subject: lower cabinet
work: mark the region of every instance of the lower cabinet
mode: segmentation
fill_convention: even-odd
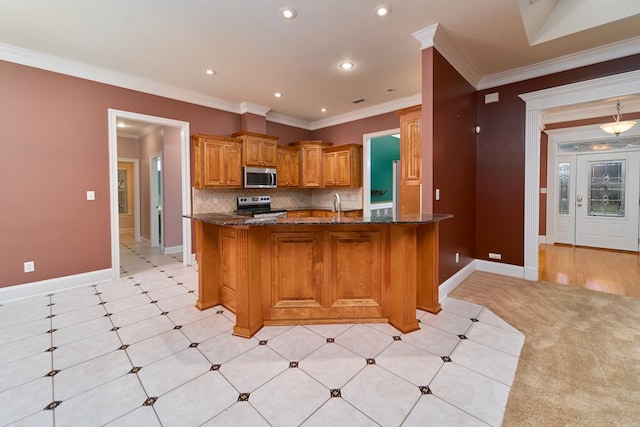
[[[382,286],[382,277],[388,266],[382,251],[387,237],[385,230],[360,228],[356,231],[286,231],[274,230],[271,234],[271,284],[265,280],[262,291],[264,323],[302,318],[309,319],[376,319],[389,316],[388,298],[383,298],[386,291]]]

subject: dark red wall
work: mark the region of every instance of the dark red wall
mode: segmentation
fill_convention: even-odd
[[[476,259],[488,259],[488,252],[502,253],[502,263],[524,266],[524,177],[525,155],[525,103],[517,95],[543,89],[636,70],[640,69],[640,54],[618,59],[480,91],[478,95],[478,124],[483,128],[477,139]],[[487,104],[483,101],[486,93],[499,92],[499,102]]]
[[[476,121],[476,91],[435,49],[432,60],[433,68],[433,189],[440,189],[440,200],[433,200],[434,213],[452,213],[454,218],[440,222],[440,284],[474,259],[475,243],[476,137],[475,131]],[[461,254],[459,263],[455,262],[455,253]],[[423,104],[428,103],[429,96],[423,95]]]

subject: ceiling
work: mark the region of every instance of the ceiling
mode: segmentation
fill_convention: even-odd
[[[640,2],[636,0],[378,0],[188,0],[133,0],[118,2],[103,0],[3,0],[0,16],[0,58],[26,63],[25,57],[36,57],[41,68],[70,70],[70,74],[232,111],[268,112],[269,119],[313,129],[333,118],[384,105],[419,100],[421,89],[421,44],[413,34],[438,23],[436,35],[444,34],[449,55],[454,55],[463,75],[477,88],[511,72],[608,45],[640,45]],[[295,20],[284,20],[277,12],[286,5],[298,11]],[[374,7],[382,3],[391,6],[392,12],[383,18],[374,15]],[[338,65],[346,59],[356,64],[351,71],[342,71]],[[216,71],[212,76],[205,73],[208,68]],[[361,98],[365,101],[355,104],[351,101]]]

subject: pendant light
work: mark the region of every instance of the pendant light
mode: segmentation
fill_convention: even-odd
[[[609,123],[601,125],[600,128],[606,132],[617,136],[621,133],[626,131],[632,128],[637,123],[634,121],[620,121],[622,114],[621,110],[623,110],[618,99],[616,106],[614,108],[614,112],[613,116],[614,122]]]

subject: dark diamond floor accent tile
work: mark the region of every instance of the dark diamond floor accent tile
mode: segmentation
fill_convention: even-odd
[[[216,311],[216,314],[222,314],[225,312],[222,310],[218,310],[220,311]]]
[[[420,319],[416,319],[418,323],[422,323]]]
[[[401,336],[393,336],[394,341],[399,341],[403,340],[401,338]]]
[[[445,362],[452,362],[452,359],[448,356],[441,356],[441,359]]]
[[[333,398],[340,398],[341,396],[341,390],[339,389],[331,389],[330,392],[330,397]]]
[[[134,286],[141,286],[141,284],[139,283],[135,283]]]
[[[44,351],[48,352],[52,352],[56,350],[58,348],[54,346],[51,347]]]
[[[60,370],[53,370],[49,372],[44,376],[47,377],[54,377],[58,372],[59,374]]]
[[[183,283],[182,282],[178,282],[177,285],[182,285]]]
[[[188,293],[195,293],[195,291],[193,290],[189,290]]]
[[[112,313],[107,313],[102,317],[108,317],[112,316]]]
[[[51,293],[46,295],[49,297],[51,297],[55,295],[54,293]]]
[[[221,365],[219,364],[213,364],[210,369],[212,371],[218,371],[220,369]]]
[[[145,400],[142,406],[153,406],[157,400],[159,398],[157,397],[149,397],[149,398]]]
[[[461,334],[457,336],[459,337],[459,338],[463,340],[465,339],[469,339],[465,336],[467,335]]]
[[[335,339],[333,338],[327,338],[326,341],[328,343],[334,343],[335,341]]]
[[[178,330],[182,328],[182,325],[177,325],[172,329],[177,330]]]
[[[238,399],[239,402],[245,402],[249,400],[250,394],[251,393],[240,393]]]
[[[56,316],[55,314],[52,314],[46,317],[47,318],[52,318]]]
[[[52,333],[58,330],[56,329],[51,329],[45,332],[48,333]]]
[[[169,314],[169,312],[165,311],[160,314],[165,316]]]
[[[46,305],[48,306],[46,307],[50,307],[55,305],[55,303],[51,303]]]
[[[98,305],[104,305],[107,303],[105,301],[101,301]]]
[[[120,350],[125,350],[127,349],[129,345],[122,345],[117,349]]]
[[[299,362],[295,361],[291,361],[289,365],[290,368],[298,368]]]
[[[259,345],[266,345],[268,341],[266,340],[261,340],[260,342],[259,340]]]
[[[149,303],[154,304],[158,302],[159,301],[155,300],[153,300]]]
[[[198,343],[191,343],[189,346],[189,348],[195,348],[200,344]]]
[[[62,402],[63,401],[53,401],[45,407],[42,409],[47,410],[53,410],[59,406]]]
[[[168,278],[173,278],[175,276],[168,276]]]
[[[114,328],[110,329],[110,331],[114,331],[114,332],[120,329],[120,327],[112,327]]]
[[[428,386],[420,386],[419,388],[420,392],[424,395],[429,394],[433,394]]]
[[[376,364],[375,359],[373,358],[367,358],[366,361],[367,364],[370,365]]]
[[[129,373],[134,374],[138,373],[142,368],[143,367],[133,367],[129,372]]]
[[[478,322],[480,321],[476,318],[471,318],[470,320],[473,322]]]
[[[96,292],[94,295],[98,296],[102,294],[101,292]]]
[[[141,294],[147,294],[150,292],[146,291],[142,291],[144,292],[141,292]]]

